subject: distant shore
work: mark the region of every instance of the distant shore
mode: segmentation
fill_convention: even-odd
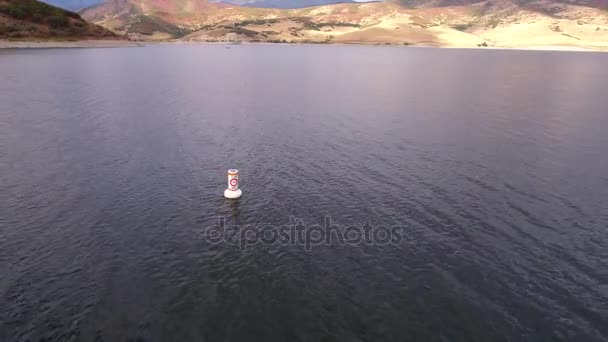
[[[144,44],[140,42],[121,40],[89,40],[67,41],[42,41],[44,40],[36,41],[35,40],[27,41],[0,40],[0,49],[41,48],[105,48],[128,47],[133,47],[144,46]]]
[[[43,48],[105,48],[128,47],[141,47],[147,45],[165,44],[188,45],[206,44],[209,45],[271,45],[279,44],[284,45],[303,45],[307,44],[316,45],[356,45],[396,47],[414,47],[437,48],[464,49],[495,50],[517,50],[540,51],[569,51],[592,52],[608,52],[608,49],[586,47],[553,45],[547,46],[517,46],[509,47],[489,46],[485,47],[467,46],[448,45],[424,44],[411,44],[407,45],[376,43],[368,42],[346,42],[322,44],[318,43],[285,43],[263,42],[244,42],[237,44],[231,42],[179,41],[140,41],[118,40],[90,40],[68,41],[22,41],[0,40],[0,49]]]
[[[239,45],[358,45],[367,46],[390,47],[406,47],[429,48],[456,49],[500,50],[516,50],[539,51],[561,51],[584,52],[608,52],[608,45],[604,47],[575,46],[571,45],[546,45],[524,46],[480,46],[425,44],[390,44],[378,42],[354,42],[356,41],[346,42],[318,43],[312,42],[283,43],[265,42],[250,42],[244,41],[237,44],[230,42],[212,41],[214,42],[198,41],[185,41],[176,40],[172,41],[167,41],[145,42],[147,44],[165,44],[169,45],[174,44],[194,45],[199,44],[238,46]]]
[[[534,46],[498,46],[476,47],[445,46],[443,46],[444,48],[467,49],[483,49],[506,50],[522,50],[545,51],[560,51],[583,52],[608,52],[608,47],[592,47],[582,46],[560,45],[538,45]]]

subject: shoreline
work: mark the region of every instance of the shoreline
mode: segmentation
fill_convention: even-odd
[[[490,46],[484,47],[468,46],[424,44],[417,45],[415,44],[405,45],[380,43],[376,42],[359,42],[313,43],[284,43],[262,42],[243,42],[236,44],[229,42],[182,41],[140,41],[118,40],[89,40],[67,41],[26,41],[28,40],[18,41],[4,40],[0,39],[0,49],[38,49],[61,48],[109,48],[132,47],[143,47],[147,45],[196,45],[200,44],[209,45],[224,45],[228,46],[251,45],[354,45],[384,47],[406,47],[456,49],[499,50],[530,51],[549,51],[572,52],[608,52],[608,49],[577,46],[570,46],[550,45],[502,47],[498,46]]]
[[[30,41],[24,40],[15,41],[9,40],[4,40],[0,39],[0,49],[38,49],[61,48],[108,48],[131,47],[140,47],[144,46],[143,42],[139,42],[124,40],[88,40],[66,41],[54,41],[34,40]]]
[[[549,51],[572,52],[608,52],[608,46],[595,48],[591,47],[567,45],[545,45],[523,46],[486,46],[488,47],[474,46],[442,45],[436,44],[390,44],[375,42],[346,42],[324,43],[305,42],[301,43],[284,43],[262,42],[249,42],[245,41],[235,44],[231,42],[211,41],[187,41],[173,40],[171,41],[165,41],[143,42],[147,45],[170,45],[174,44],[185,45],[195,45],[199,44],[210,45],[223,45],[228,46],[251,45],[321,45],[330,46],[334,45],[341,46],[357,46],[380,47],[426,48],[455,49],[494,50],[531,51]]]

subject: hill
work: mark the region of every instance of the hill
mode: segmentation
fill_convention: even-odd
[[[102,27],[86,22],[79,14],[62,9],[34,0],[0,0],[0,39],[67,39],[71,40],[80,39],[119,39],[116,34]]]
[[[81,11],[84,17],[98,24],[135,39],[150,40],[276,42],[315,43],[414,44],[418,45],[472,47],[484,46],[505,47],[549,47],[608,49],[608,13],[591,0],[588,7],[564,1],[530,0],[421,0],[339,4],[292,10],[250,8],[198,0],[111,0],[106,3]],[[449,5],[455,1],[461,4]]]

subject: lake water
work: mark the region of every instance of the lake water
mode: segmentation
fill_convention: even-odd
[[[608,54],[598,53],[438,49],[398,47],[261,45],[224,47],[219,45],[157,45],[140,49],[0,50],[0,340],[5,341],[485,341],[606,341],[608,336]],[[306,244],[272,240],[273,233],[302,220],[312,233]],[[227,168],[239,167],[243,197],[236,202],[223,199]],[[367,222],[377,231],[392,234],[388,244],[382,235],[357,243],[352,234]],[[325,231],[327,219],[349,240],[310,241]]]

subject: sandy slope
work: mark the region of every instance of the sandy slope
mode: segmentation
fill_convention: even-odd
[[[561,3],[557,7],[552,1],[540,0],[523,4],[509,0],[491,0],[466,6],[411,9],[392,3],[340,4],[293,10],[281,10],[207,5],[204,12],[173,13],[165,7],[159,15],[158,0],[114,0],[103,7],[85,11],[83,15],[97,23],[120,33],[124,33],[135,39],[163,41],[236,42],[346,43],[448,46],[453,47],[521,47],[544,46],[572,48],[608,49],[608,12],[596,8],[577,6]],[[126,13],[124,5],[120,5],[120,1],[129,3],[136,10]]]
[[[575,22],[566,20],[555,20],[551,18],[537,18],[533,21],[527,21],[516,23],[512,23],[490,30],[486,30],[475,32],[487,41],[497,46],[514,47],[539,46],[553,46],[576,47],[602,49],[608,49],[608,25],[588,24],[582,24],[580,25]]]

